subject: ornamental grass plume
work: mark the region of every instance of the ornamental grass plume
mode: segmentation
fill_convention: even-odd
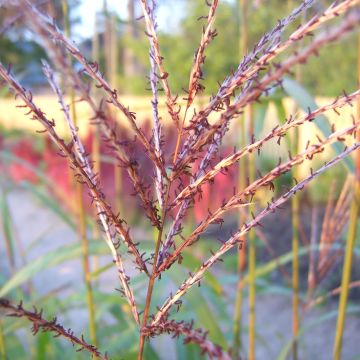
[[[254,181],[250,181],[241,189],[233,182],[233,195],[223,199],[217,208],[207,211],[190,232],[184,231],[184,222],[191,208],[201,206],[203,189],[220,176],[227,176],[239,160],[253,154],[261,158],[263,146],[273,140],[279,144],[289,131],[314,121],[318,115],[352,105],[360,97],[360,90],[345,92],[329,103],[300,115],[294,113],[261,138],[254,135],[246,145],[219,159],[220,146],[233,121],[241,115],[246,107],[267,97],[272,89],[281,87],[283,77],[291,72],[294,67],[319,54],[324,46],[337,41],[356,29],[360,21],[359,0],[334,1],[323,13],[317,13],[289,34],[284,33],[303,12],[315,6],[318,2],[314,0],[305,0],[288,16],[282,19],[256,43],[253,49],[244,56],[237,67],[219,86],[218,90],[200,110],[190,114],[196,96],[205,90],[202,82],[207,46],[216,39],[215,26],[219,0],[207,0],[208,14],[201,19],[204,23],[198,48],[195,53],[185,97],[186,106],[182,108],[179,96],[171,90],[171,76],[161,50],[157,33],[156,0],[140,0],[145,34],[149,41],[150,72],[148,77],[151,93],[152,132],[149,137],[140,126],[136,113],[123,103],[117,89],[112,88],[101,72],[99,64],[86,58],[73,41],[64,35],[55,21],[28,0],[20,0],[9,5],[18,7],[25,23],[46,50],[50,62],[43,62],[43,72],[59,102],[64,119],[52,119],[36,105],[36,97],[21,85],[7,64],[0,64],[1,83],[11,90],[31,121],[39,122],[39,131],[52,140],[58,150],[58,155],[66,159],[74,177],[87,191],[117,271],[121,295],[126,299],[139,335],[138,360],[143,359],[145,340],[166,333],[184,338],[184,343],[196,343],[209,358],[229,359],[241,356],[211,342],[205,329],[196,329],[193,322],[176,321],[172,318],[175,311],[181,313],[182,300],[194,285],[199,286],[206,272],[232,249],[244,245],[244,236],[252,229],[262,226],[261,222],[269,214],[278,209],[311,181],[358,149],[360,145],[355,136],[360,124],[355,117],[351,125],[341,128],[341,121],[335,122],[329,135],[319,135],[298,153],[289,153],[288,159],[279,158],[278,163],[264,175],[257,169]],[[146,252],[131,231],[126,209],[117,214],[107,197],[91,157],[86,151],[64,97],[64,91],[70,87],[75,91],[76,101],[86,102],[92,111],[91,123],[100,129],[102,138],[117,163],[126,170],[128,178],[150,224],[156,234],[156,240],[152,250]],[[192,271],[172,295],[170,292],[162,304],[153,304],[153,295],[156,283],[171,268],[181,267],[182,259],[186,257],[186,249],[202,241],[202,236],[212,223],[221,227],[230,211],[256,204],[244,223],[227,239],[222,239],[218,248],[205,257],[200,267]],[[24,317],[33,323],[34,334],[39,330],[56,332],[56,336],[65,338],[97,358],[108,358],[83,339],[64,329],[57,321],[47,322],[37,310],[33,313],[2,299],[0,306],[13,316]],[[302,179],[293,179],[293,186],[275,196],[275,180],[305,162],[312,164],[310,173]],[[135,296],[125,259],[131,259],[135,268],[147,278],[146,298]],[[313,159],[335,143],[343,143],[343,149],[317,169]],[[167,116],[176,132],[175,140],[167,137],[158,109],[161,101],[166,103]],[[141,148],[152,168],[151,176],[143,171],[132,151],[134,144]],[[131,128],[132,141],[124,140],[117,131],[124,125],[112,119],[113,112],[119,113]],[[65,121],[71,135],[68,141],[57,133],[56,122]],[[269,201],[264,208],[257,202],[259,190],[269,193]],[[99,101],[90,90],[95,86],[102,97]],[[307,36],[312,37],[307,46],[297,46]],[[66,82],[60,85],[56,74],[62,74]],[[164,99],[159,97],[159,90],[164,92]],[[335,24],[330,24],[335,17],[339,19]],[[279,59],[286,50],[287,57]]]

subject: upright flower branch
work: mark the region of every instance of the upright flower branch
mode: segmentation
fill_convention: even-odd
[[[238,162],[250,157],[260,156],[263,145],[272,141],[280,144],[283,137],[292,129],[298,129],[324,112],[352,105],[360,96],[359,89],[338,97],[328,104],[298,116],[290,116],[285,122],[257,139],[251,126],[248,142],[224,158],[218,158],[221,143],[233,120],[239,117],[248,106],[268,95],[270,90],[281,86],[282,78],[296,66],[304,63],[326,45],[340,39],[359,25],[360,13],[354,7],[359,4],[359,0],[336,1],[321,14],[315,15],[283,40],[284,30],[306,10],[315,4],[315,0],[305,0],[288,16],[278,22],[243,58],[238,67],[220,86],[218,91],[200,111],[191,117],[190,123],[186,124],[186,115],[198,93],[203,90],[203,66],[206,48],[217,33],[213,28],[219,0],[207,1],[209,10],[190,73],[184,116],[180,120],[180,108],[170,86],[156,31],[156,0],[140,0],[149,42],[151,105],[153,120],[152,138],[148,137],[139,125],[136,114],[121,102],[118,93],[104,78],[96,61],[88,61],[73,42],[61,32],[55,22],[33,6],[29,0],[21,0],[27,12],[26,18],[30,27],[47,49],[52,63],[74,89],[80,101],[85,101],[93,112],[91,121],[100,128],[103,137],[119,164],[124,167],[157,235],[156,244],[148,260],[141,254],[125,220],[126,210],[118,215],[108,203],[100,184],[99,177],[85,152],[72,117],[51,66],[44,62],[43,70],[58,99],[72,138],[68,143],[58,134],[53,121],[36,105],[31,92],[21,86],[4,66],[0,63],[0,76],[22,102],[29,115],[43,126],[43,130],[59,148],[59,155],[67,158],[77,180],[86,186],[105,234],[105,239],[117,269],[121,286],[139,330],[138,360],[143,359],[146,339],[165,333],[184,337],[185,343],[196,343],[209,357],[230,360],[229,352],[210,341],[202,329],[195,329],[193,323],[171,320],[171,309],[180,309],[183,297],[195,284],[200,284],[204,274],[232,248],[242,246],[249,233],[260,226],[264,218],[279,208],[313,179],[340,162],[354,151],[359,151],[360,143],[354,136],[360,125],[356,118],[351,125],[338,131],[333,124],[329,136],[317,135],[317,141],[308,143],[305,149],[294,149],[287,160],[281,160],[263,175],[254,162],[248,182],[234,190],[233,196],[224,199],[220,205],[206,216],[185,237],[182,225],[192,205],[201,201],[202,187],[210,183],[219,173],[224,174]],[[186,256],[186,249],[198,242],[211,224],[221,225],[229,212],[241,208],[251,214],[237,230],[202,262],[201,266],[191,272],[178,288],[174,295],[170,294],[161,306],[155,309],[153,295],[156,279]],[[84,81],[84,75],[89,76],[104,96],[109,107],[122,113],[130,125],[135,136],[134,143],[141,144],[151,162],[154,175],[153,183],[144,183],[144,174],[131,154],[126,143],[118,138],[117,129],[124,124],[114,125],[103,101],[97,101],[90,93],[91,83]],[[275,188],[275,180],[305,162],[312,164],[313,158],[335,143],[345,143],[343,151],[299,181],[294,179],[295,185],[276,198],[270,198]],[[119,249],[123,244],[127,246],[128,252],[138,268],[149,277],[142,319],[137,304],[141,301],[135,298]],[[0,306],[32,321],[35,326],[67,338],[100,358],[105,358],[92,346],[52,323],[45,322],[38,313],[33,314],[2,300]],[[173,155],[168,158],[164,152],[166,142],[158,109],[161,99],[158,95],[161,86],[165,92],[165,101],[169,116],[178,132]],[[341,19],[338,24],[315,36],[307,47],[294,49],[301,40],[322,25],[340,15]],[[266,207],[257,209],[259,189],[268,191],[270,199]],[[81,71],[75,72],[66,54],[81,64]],[[288,49],[291,53],[279,63],[274,60]],[[255,358],[255,348],[253,340],[249,347],[249,358]],[[341,349],[341,325],[335,349]],[[239,346],[235,345],[232,358],[238,358]],[[208,120],[211,114],[216,115],[214,121]],[[199,164],[195,169],[193,164],[198,160]],[[344,314],[344,301],[340,313]]]

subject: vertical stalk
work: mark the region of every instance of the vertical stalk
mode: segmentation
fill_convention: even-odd
[[[300,194],[298,193],[291,198],[292,235],[292,340],[292,356],[293,360],[298,360],[298,337],[300,325],[299,308],[299,238],[300,216]],[[298,128],[294,128],[292,133],[291,146],[291,153],[297,154],[299,150],[299,139],[300,133]],[[301,70],[300,66],[296,66],[296,73],[295,75],[297,82],[301,82]],[[298,178],[299,172],[299,167],[294,167],[292,170],[292,175],[294,178]],[[294,5],[292,0],[288,0],[288,4],[289,12],[292,11]],[[302,19],[305,20],[305,11]],[[294,108],[294,113],[297,111]]]
[[[347,304],[353,256],[353,251],[355,244],[357,232],[357,227],[360,199],[360,153],[358,149],[356,152],[356,165],[354,183],[354,194],[351,206],[349,225],[348,234],[346,244],[345,254],[343,267],[340,297],[338,314],[333,355],[334,360],[341,360],[342,342],[345,324]],[[358,87],[360,84],[360,35],[358,38],[358,64],[357,68],[358,76]],[[360,117],[360,99],[357,102],[357,121]],[[357,141],[360,141],[360,132],[357,132]]]
[[[238,247],[238,265],[237,269],[238,273],[238,280],[235,304],[235,310],[233,330],[233,340],[232,355],[233,359],[237,359],[242,348],[242,341],[241,337],[242,327],[243,290],[244,286],[242,281],[243,275],[246,265],[246,245]],[[240,58],[245,55],[248,47],[247,7],[246,1],[240,0],[239,3],[239,17],[240,21],[239,28],[239,52]],[[238,184],[240,189],[244,189],[246,185],[246,159],[242,158],[239,163],[239,172],[238,176],[239,178]],[[246,128],[245,115],[240,118],[241,123],[239,124],[240,128],[240,147],[246,146]],[[241,226],[246,220],[248,214],[244,209],[240,209],[239,216],[239,226]],[[245,238],[243,239],[243,244],[245,244]]]
[[[110,72],[109,81],[113,88],[117,88],[117,64],[118,66],[117,59],[117,38],[116,15],[112,14],[109,20],[110,24],[109,29],[110,27],[110,47],[109,51],[110,57]],[[122,188],[122,168],[118,166],[115,166],[114,171],[115,193],[115,205],[116,211],[121,212],[122,208],[121,206]]]
[[[105,23],[105,54],[106,74],[111,87],[116,88],[117,66],[117,37],[115,16],[109,13],[106,0],[104,0],[103,7],[103,11]],[[122,169],[117,165],[119,164],[114,164],[114,176],[115,198],[115,208],[117,212],[121,212],[122,208],[121,204],[122,188]],[[115,122],[116,120],[115,115],[113,114]]]
[[[169,182],[167,189],[166,194],[164,198],[165,200],[161,215],[161,228],[159,229],[155,247],[154,257],[153,259],[152,272],[150,277],[148,286],[147,291],[146,300],[142,322],[142,327],[146,327],[149,314],[154,283],[156,278],[156,266],[158,258],[163,231],[166,214],[166,211],[171,184]],[[140,334],[139,346],[138,355],[138,360],[143,360],[143,353],[145,341],[145,336],[142,334]]]
[[[293,360],[298,360],[298,337],[300,325],[299,308],[299,239],[300,217],[300,193],[294,195],[291,199],[292,232],[292,292],[293,290],[292,299],[292,335],[293,339],[292,346],[292,352]],[[293,154],[297,154],[299,150],[299,141],[300,133],[298,128],[294,128],[292,134],[291,147],[291,151]],[[292,170],[292,174],[294,178],[299,178],[299,167],[294,167]],[[296,78],[299,83],[301,80],[301,71],[299,66],[296,67]]]
[[[86,236],[86,218],[82,185],[78,182],[74,182],[75,189],[76,193],[78,214],[78,235],[81,241],[82,253],[82,264],[86,289],[86,298],[89,320],[89,331],[92,344],[96,346],[97,342],[96,335],[95,314],[95,310],[92,289],[91,282],[89,258],[89,247],[88,240]],[[71,29],[69,11],[67,0],[63,0],[62,3],[64,19],[64,25],[66,36],[71,37]],[[71,87],[70,96],[70,100],[71,112],[75,127],[77,125],[77,115],[75,105],[75,94],[73,89]]]
[[[100,132],[99,125],[95,124],[97,125],[94,125],[94,132],[92,148],[93,148],[92,154],[94,162],[94,173],[96,174],[100,174],[101,161],[100,160]],[[98,25],[97,14],[95,10],[94,26],[94,30],[92,42],[92,60],[98,63],[99,63],[99,44]],[[96,87],[95,90],[95,95],[96,93]]]
[[[256,237],[255,230],[251,229],[248,236],[248,261],[249,283],[249,329],[248,360],[255,360],[255,350],[256,328],[256,312],[255,314],[256,306],[256,241]],[[256,166],[255,163],[255,153],[250,153],[248,159],[249,159],[248,166],[248,175],[251,184],[255,179]],[[252,108],[250,105],[247,109],[249,141],[250,141],[254,131],[253,120]],[[248,210],[251,211],[255,208],[251,205]]]
[[[8,359],[6,350],[5,337],[4,335],[1,320],[0,322],[0,360],[6,360]]]
[[[101,165],[101,161],[100,154],[101,150],[100,129],[98,124],[95,124],[93,128],[92,153],[92,158],[94,162],[94,173],[100,175]],[[92,60],[99,63],[99,45],[98,24],[97,13],[95,10],[94,26],[94,30],[92,42]],[[95,220],[94,226],[93,235],[96,240],[100,237],[100,233],[98,225]],[[97,256],[94,259],[94,267],[99,269],[99,260]],[[96,214],[96,209],[94,209],[94,214]],[[96,95],[96,87],[95,90],[95,97]]]
[[[292,334],[293,338],[292,349],[293,360],[298,360],[298,352],[297,348],[298,346],[297,339],[299,331],[299,262],[299,233],[300,217],[299,210],[300,206],[299,201],[299,194],[295,194],[291,199],[292,221],[292,290],[293,291],[292,298]],[[293,130],[292,148],[292,152],[297,153],[299,146],[299,132],[297,128]],[[298,171],[298,167],[294,167],[292,170],[293,177],[297,178]]]

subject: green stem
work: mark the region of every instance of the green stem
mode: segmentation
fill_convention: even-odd
[[[147,324],[150,308],[153,290],[154,285],[157,275],[157,262],[160,249],[161,241],[163,233],[165,221],[167,213],[166,211],[168,204],[171,186],[172,184],[173,172],[171,172],[167,186],[166,193],[164,197],[164,204],[161,213],[161,226],[158,233],[155,249],[152,268],[152,272],[150,277],[147,291],[145,307],[142,322],[143,329]],[[189,108],[185,108],[185,112],[183,120],[182,125],[178,133],[177,138],[175,149],[173,157],[173,165],[175,164],[179,150],[182,136],[183,132],[184,125],[186,121],[187,112]],[[142,333],[140,333],[139,347],[138,354],[138,360],[143,360],[143,355],[145,340],[146,336]]]
[[[94,173],[100,176],[101,168],[101,159],[100,155],[101,151],[100,130],[100,126],[96,123],[93,128],[92,153],[92,159],[94,162],[93,167]],[[93,35],[92,44],[92,60],[99,63],[99,44],[98,25],[97,12],[95,11],[94,31]],[[98,225],[95,220],[93,229],[93,235],[94,239],[100,239],[100,233]],[[94,256],[94,260],[93,265],[95,270],[100,268],[100,262],[98,256]],[[98,98],[97,88],[94,88],[94,94],[95,98]],[[94,208],[93,213],[96,220],[97,214],[97,210]]]
[[[142,327],[146,327],[149,314],[154,284],[156,277],[156,267],[160,248],[161,240],[163,232],[163,226],[166,214],[167,203],[169,195],[170,183],[169,183],[166,196],[165,197],[165,201],[161,216],[161,222],[162,226],[159,230],[156,242],[155,251],[153,261],[152,272],[150,277],[147,291],[145,307],[142,322]],[[142,360],[143,356],[144,347],[145,341],[145,336],[142,334],[140,334],[139,347],[138,356],[138,360]]]
[[[333,355],[334,360],[341,360],[342,342],[345,323],[347,303],[353,256],[353,252],[356,240],[360,197],[360,154],[359,149],[356,153],[356,166],[354,184],[354,195],[351,206],[350,215],[348,234],[346,244],[345,254],[342,275],[341,289],[337,322]],[[358,62],[357,66],[358,80],[358,86],[360,86],[360,35],[358,38]],[[357,102],[357,120],[360,120],[360,99]],[[358,130],[357,135],[357,141],[360,141],[360,133]]]
[[[292,197],[291,205],[292,211],[292,253],[293,257],[292,264],[292,288],[293,292],[292,299],[292,329],[293,343],[292,348],[293,360],[298,360],[298,344],[297,340],[300,326],[299,319],[299,224],[300,220],[299,215],[299,197],[300,196],[296,195]],[[293,173],[297,173],[296,169]]]
[[[298,338],[300,326],[299,305],[300,307],[299,290],[299,239],[300,217],[300,194],[298,194],[293,196],[291,200],[292,220],[292,253],[293,257],[292,262],[292,340],[293,338],[292,347],[292,356],[293,360],[298,360]],[[298,128],[295,128],[293,132],[293,137],[291,143],[291,152],[296,155],[299,151],[299,141],[300,133]],[[300,65],[295,68],[296,74],[296,79],[300,84],[302,75]],[[292,174],[294,178],[298,178],[299,172],[299,167],[294,167],[292,170]],[[291,12],[294,5],[292,0],[287,2]],[[305,11],[303,14],[303,21],[307,20]],[[297,109],[295,108],[293,112],[295,113]]]
[[[97,346],[96,326],[95,319],[95,308],[92,289],[91,279],[91,275],[89,259],[89,243],[86,234],[86,218],[82,188],[82,186],[80,183],[76,183],[76,192],[78,197],[79,211],[79,222],[78,226],[79,236],[81,240],[82,254],[82,265],[84,274],[84,278],[86,289],[86,300],[88,312],[89,322],[89,326],[90,338],[94,346]]]
[[[233,334],[233,341],[232,356],[233,360],[238,359],[240,352],[242,348],[242,341],[241,337],[242,329],[242,317],[243,291],[243,287],[244,289],[242,278],[242,272],[239,271],[239,279],[237,285],[237,291],[235,305],[235,310]]]
[[[343,334],[345,323],[347,304],[352,265],[353,253],[356,237],[360,195],[360,179],[355,179],[355,195],[353,201],[352,201],[350,218],[348,234],[346,244],[345,255],[342,273],[342,277],[340,298],[336,330],[334,347],[333,352],[334,360],[341,360],[341,355]]]
[[[233,340],[232,355],[233,359],[238,359],[240,353],[242,348],[242,341],[241,337],[242,329],[242,309],[244,296],[243,292],[244,288],[244,284],[242,280],[244,271],[246,266],[246,246],[239,246],[238,251],[238,280],[235,304],[235,311],[233,329]],[[247,22],[248,21],[246,0],[239,0],[239,17],[240,21],[239,32],[239,50],[240,58],[246,54],[248,46],[248,29]],[[244,189],[246,185],[246,159],[242,159],[239,163],[239,188]],[[240,119],[241,123],[240,124],[240,147],[246,146],[246,117],[242,116]],[[248,214],[241,208],[239,215],[239,226],[241,227],[246,220]],[[242,242],[245,244],[245,237]]]
[[[95,318],[95,309],[92,289],[91,280],[91,275],[89,257],[89,245],[86,233],[86,218],[83,194],[83,189],[81,184],[77,182],[74,183],[78,205],[78,234],[81,242],[82,252],[82,265],[86,290],[86,299],[89,321],[89,331],[91,340],[93,345],[97,345],[96,329]],[[69,38],[71,35],[71,29],[68,4],[67,0],[63,0],[62,4],[63,8],[65,33]],[[77,125],[77,115],[75,105],[75,94],[73,88],[71,88],[70,95],[70,100],[71,112],[75,127]]]
[[[248,254],[249,288],[249,339],[248,360],[255,360],[255,350],[256,328],[256,283],[256,237],[255,230],[251,229],[248,236]],[[255,156],[253,153],[249,155],[248,171],[250,183],[252,183],[255,179],[256,166],[255,163]],[[254,130],[253,124],[252,107],[248,107],[248,122],[249,140],[252,137]],[[249,208],[250,212],[254,210],[254,206],[252,204]]]
[[[0,323],[0,360],[7,360],[8,357],[7,356],[5,340],[5,336],[4,335],[1,320]]]

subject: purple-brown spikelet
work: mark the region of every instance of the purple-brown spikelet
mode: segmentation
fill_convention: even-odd
[[[360,98],[360,90],[342,94],[327,104],[298,115],[293,114],[263,136],[250,133],[247,145],[221,157],[220,147],[232,123],[249,105],[262,100],[274,88],[281,87],[283,77],[291,72],[294,67],[321,53],[321,48],[340,39],[355,29],[360,24],[359,0],[336,1],[323,12],[315,15],[287,36],[284,31],[306,11],[315,4],[316,0],[305,0],[288,16],[279,21],[243,58],[236,69],[219,86],[217,93],[188,119],[188,111],[199,93],[204,91],[203,81],[207,47],[216,37],[216,13],[220,6],[218,0],[206,1],[208,14],[201,19],[204,23],[198,47],[195,52],[185,96],[185,111],[181,111],[180,102],[170,86],[171,75],[161,51],[157,31],[155,0],[140,0],[146,37],[149,42],[149,55],[150,71],[147,78],[151,94],[149,105],[153,125],[148,133],[140,126],[137,114],[124,104],[118,90],[112,88],[101,72],[98,62],[88,60],[71,39],[65,36],[54,21],[28,0],[22,0],[23,9],[15,19],[10,19],[7,26],[21,18],[46,49],[50,63],[43,62],[43,71],[58,100],[63,117],[56,122],[64,121],[70,134],[70,141],[60,136],[55,121],[37,106],[35,97],[19,83],[8,68],[0,63],[1,85],[7,85],[31,119],[43,127],[38,131],[45,133],[57,147],[60,156],[66,158],[75,179],[87,189],[118,274],[121,294],[125,297],[139,335],[138,360],[142,360],[145,340],[166,333],[175,337],[184,336],[184,343],[196,343],[202,352],[211,358],[230,359],[230,353],[208,339],[206,330],[194,328],[194,323],[171,320],[171,310],[181,313],[182,297],[195,285],[199,285],[206,272],[230,250],[244,245],[244,236],[252,229],[260,229],[264,218],[279,208],[312,180],[358,149],[360,144],[354,135],[359,129],[360,123],[356,119],[350,126],[341,128],[341,121],[334,123],[329,134],[318,135],[315,141],[309,141],[303,150],[288,152],[288,159],[281,160],[267,172],[255,169],[257,175],[241,189],[235,183],[231,184],[232,196],[223,195],[222,201],[208,211],[193,229],[184,232],[184,224],[191,208],[200,204],[207,186],[222,176],[231,180],[229,172],[240,160],[254,153],[260,157],[263,146],[271,141],[280,145],[282,140],[291,130],[312,122],[319,115],[351,105]],[[115,212],[86,152],[64,98],[62,86],[74,89],[77,102],[87,102],[91,111],[90,124],[99,127],[105,144],[115,163],[123,169],[142,208],[142,214],[147,217],[156,235],[155,246],[146,252],[139,251],[139,244],[130,231],[130,217],[125,208],[120,214]],[[181,267],[187,248],[202,240],[202,236],[211,224],[221,227],[230,211],[251,206],[250,215],[228,239],[221,239],[218,246],[198,268],[192,270],[173,295],[168,293],[164,303],[151,313],[153,294],[156,283],[169,268]],[[97,349],[61,326],[56,320],[48,323],[38,311],[31,312],[0,298],[0,308],[4,308],[10,315],[26,318],[33,323],[34,335],[41,329],[65,338],[100,359],[107,359]],[[293,179],[294,185],[284,193],[275,192],[276,180],[303,162],[310,164],[310,174],[301,179]],[[145,276],[148,283],[144,305],[141,296],[137,300],[130,280],[127,258]],[[347,146],[321,167],[315,168],[314,159],[328,147],[346,142]],[[120,134],[124,124],[115,120],[110,111],[117,111],[130,126],[131,135],[125,138]],[[339,224],[329,216],[325,219],[328,228],[340,232],[346,221],[345,217],[339,217]],[[167,136],[165,123],[159,113],[161,102],[165,105],[166,115],[170,120],[173,137]],[[327,252],[322,250],[318,264],[319,276],[326,272],[329,259]],[[256,198],[261,190],[274,197],[264,207]],[[141,149],[149,166],[144,171],[133,148]],[[104,98],[96,99],[91,91],[95,85]],[[307,47],[300,47],[302,38],[312,35]],[[340,18],[337,24],[321,28],[336,17]],[[63,75],[64,83],[60,85],[56,79],[57,72]],[[277,58],[286,51],[290,52],[286,58]],[[119,252],[124,244],[128,252]],[[164,90],[164,99],[159,96],[160,90]],[[72,61],[82,68],[78,72]]]

